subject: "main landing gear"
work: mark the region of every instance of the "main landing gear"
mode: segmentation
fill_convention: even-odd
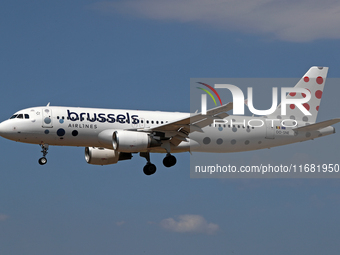
[[[42,144],[40,145],[42,149],[41,153],[42,152],[43,153],[43,157],[41,157],[38,161],[40,165],[43,165],[47,163],[47,161],[46,156],[48,152],[47,152],[49,145],[47,144]]]
[[[140,156],[145,158],[147,161],[147,162],[143,169],[144,174],[149,175],[151,175],[155,173],[156,171],[156,166],[150,162],[150,153],[148,152],[142,152],[141,151]],[[177,161],[175,157],[169,153],[168,152],[165,158],[164,157],[163,163],[165,167],[171,167],[175,165]]]
[[[156,171],[156,166],[150,162],[150,153],[148,152],[140,152],[140,156],[145,158],[147,160],[147,164],[144,166],[143,171],[145,175],[151,175],[155,173]]]
[[[177,161],[175,156],[174,156],[169,153],[168,152],[166,156],[163,160],[163,163],[165,167],[171,167],[175,165]]]

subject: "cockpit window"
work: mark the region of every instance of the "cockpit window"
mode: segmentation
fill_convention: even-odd
[[[23,119],[29,119],[29,117],[30,119],[29,114],[15,114],[9,118],[12,119],[16,119],[14,118]]]

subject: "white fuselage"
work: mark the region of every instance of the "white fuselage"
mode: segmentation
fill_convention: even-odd
[[[98,135],[105,130],[138,130],[152,128],[189,117],[190,113],[150,111],[85,108],[46,106],[23,109],[15,113],[16,117],[5,121],[0,124],[0,135],[11,140],[27,143],[38,144],[45,144],[63,146],[96,147],[104,147],[111,150],[113,146],[107,146],[98,139]],[[317,131],[305,132],[297,132],[288,127],[284,128],[280,119],[273,122],[261,117],[229,116],[222,121],[202,128],[202,132],[191,132],[188,138],[177,146],[171,146],[171,152],[193,151],[222,153],[254,150],[273,147],[312,139],[334,133],[334,128],[330,126]],[[148,149],[149,152],[167,152],[161,147],[153,147]],[[306,126],[306,122],[297,122],[298,126]],[[261,120],[265,125],[258,127]],[[252,121],[254,128],[248,124]],[[22,118],[17,117],[22,113]],[[256,124],[253,120],[258,120]],[[233,125],[230,124],[233,119]]]

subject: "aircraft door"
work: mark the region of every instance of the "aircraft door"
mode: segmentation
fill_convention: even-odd
[[[139,118],[139,123],[136,124],[132,123],[132,127],[135,128],[144,128],[144,120],[142,117],[140,120]]]
[[[51,128],[53,127],[52,118],[52,110],[49,108],[43,108],[42,111],[42,127],[47,128]]]
[[[140,128],[144,128],[145,119],[143,118],[142,117],[139,121]]]

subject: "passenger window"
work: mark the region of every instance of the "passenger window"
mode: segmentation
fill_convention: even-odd
[[[29,119],[29,114],[25,114],[24,113],[25,119]]]
[[[17,117],[17,114],[16,114],[12,116],[11,115],[10,119],[13,119]]]
[[[20,114],[16,117],[22,119],[23,119],[23,114]]]

